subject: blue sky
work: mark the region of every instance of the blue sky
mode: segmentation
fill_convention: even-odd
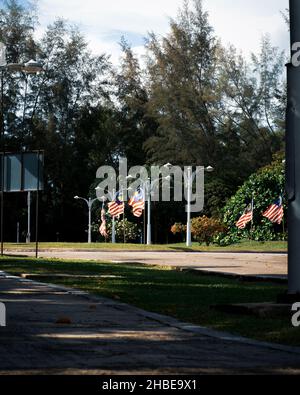
[[[144,38],[150,30],[158,34],[164,35],[168,30],[169,17],[176,17],[178,9],[182,4],[182,0],[66,0],[38,0],[41,25],[38,34],[42,34],[45,27],[57,17],[63,17],[74,23],[78,24],[86,36],[93,53],[105,52],[112,55],[112,61],[117,63],[120,53],[118,42],[123,34],[130,43],[139,55],[143,55],[143,46]],[[288,49],[288,31],[280,12],[288,7],[288,0],[204,0],[204,6],[209,11],[211,23],[215,29],[216,33],[225,45],[231,43],[244,52],[247,57],[250,52],[255,52],[259,50],[261,34],[270,33],[274,45],[284,49]]]

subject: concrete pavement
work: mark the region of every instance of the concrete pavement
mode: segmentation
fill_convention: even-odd
[[[49,258],[76,259],[121,262],[138,262],[146,264],[187,268],[209,272],[223,273],[252,276],[270,277],[287,279],[287,254],[269,253],[221,253],[165,251],[122,251],[108,250],[104,251],[100,250],[74,250],[53,249],[40,251],[40,257]],[[17,252],[6,251],[7,254],[29,255],[33,256],[34,252],[23,251],[21,250]]]
[[[6,275],[0,272],[0,301],[5,302],[7,309],[7,327],[0,329],[0,374],[14,374],[18,373],[37,374],[87,374],[107,374],[196,373],[254,373],[300,373],[300,349],[267,344],[244,339],[183,323],[171,318],[146,312],[131,306],[107,299],[92,296],[61,287],[47,285]]]

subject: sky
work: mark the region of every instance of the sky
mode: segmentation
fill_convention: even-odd
[[[96,54],[106,53],[111,55],[112,63],[118,63],[120,55],[120,48],[118,44],[122,35],[124,36],[138,55],[143,55],[143,46],[144,40],[148,33],[153,31],[158,35],[165,35],[169,29],[169,18],[175,18],[184,0],[63,0],[38,0],[40,21],[39,34],[41,34],[48,24],[54,21],[56,17],[62,17],[78,25],[86,37],[92,51]],[[288,0],[203,0],[205,9],[209,12],[209,20],[224,45],[232,44],[242,51],[247,58],[251,52],[258,52],[262,34],[269,33],[273,44],[283,49],[288,49],[289,39],[287,27],[280,13],[288,7]]]

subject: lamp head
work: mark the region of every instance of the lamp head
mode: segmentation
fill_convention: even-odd
[[[11,63],[7,64],[7,69],[12,72],[20,72],[24,70],[24,64],[22,63]]]
[[[26,63],[25,64],[23,69],[26,73],[31,74],[36,74],[36,73],[44,71],[42,63],[34,60],[31,60]]]

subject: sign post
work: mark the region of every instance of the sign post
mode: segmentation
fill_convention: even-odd
[[[40,150],[38,151],[15,153],[1,153],[1,160],[0,168],[1,174],[1,225],[1,254],[3,257],[3,235],[3,197],[4,193],[23,192],[36,192],[36,235],[35,239],[36,243],[36,257],[38,257],[38,232],[39,228],[38,224],[39,220],[39,192],[44,188],[43,177],[44,153]]]

